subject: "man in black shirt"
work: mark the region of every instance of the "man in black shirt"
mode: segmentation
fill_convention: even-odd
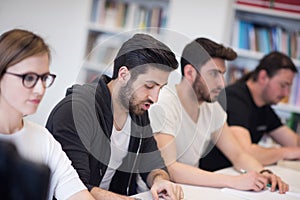
[[[289,95],[290,90],[294,77],[297,72],[297,69],[289,57],[279,52],[271,52],[262,59],[254,71],[248,74],[234,84],[226,87],[227,107],[226,111],[228,115],[227,121],[233,133],[244,148],[258,160],[265,165],[273,164],[282,159],[300,159],[300,136],[285,125],[283,125],[271,106],[271,105],[276,104]],[[206,157],[201,160],[201,167],[211,171],[230,166],[232,165],[225,156],[215,147]],[[281,148],[265,148],[257,144],[265,133],[282,146]]]

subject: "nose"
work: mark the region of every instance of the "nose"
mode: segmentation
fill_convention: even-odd
[[[225,79],[223,74],[219,74],[217,82],[218,87],[220,88],[224,88],[225,86]]]
[[[45,91],[46,88],[42,80],[39,78],[36,84],[33,89],[34,92],[40,94],[38,95],[43,95]]]
[[[284,97],[288,97],[289,96],[291,87],[286,87],[285,89],[284,87],[283,93]]]
[[[148,97],[152,102],[156,103],[158,100],[159,93],[160,89],[159,87],[154,87],[149,93]]]

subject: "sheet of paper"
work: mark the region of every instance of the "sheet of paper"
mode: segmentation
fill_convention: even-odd
[[[153,200],[153,199],[152,195],[150,191],[148,191],[146,192],[140,193],[136,195],[131,196],[134,197],[136,197],[142,200]],[[159,198],[159,200],[165,200],[163,198]]]
[[[285,194],[279,194],[277,191],[273,192],[272,192],[268,189],[259,192],[249,191],[242,191],[229,188],[224,188],[220,190],[225,193],[239,197],[246,200],[264,200],[268,199],[277,200],[299,200],[300,198],[300,189],[296,188],[290,188],[290,191]]]
[[[140,193],[138,194],[133,196],[133,197],[137,197],[143,200],[153,200],[152,195],[149,191],[147,192]]]

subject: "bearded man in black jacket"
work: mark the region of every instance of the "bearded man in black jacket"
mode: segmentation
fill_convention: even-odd
[[[167,84],[169,73],[178,67],[178,63],[173,52],[163,43],[146,34],[136,34],[122,45],[114,61],[113,78],[103,75],[92,83],[81,85],[74,85],[67,90],[66,97],[56,105],[49,117],[46,126],[58,141],[71,160],[81,179],[96,199],[135,199],[129,196],[137,193],[137,177],[141,178],[151,190],[153,197],[158,200],[158,195],[163,195],[164,199],[183,199],[183,193],[181,187],[169,181],[169,176],[153,136],[148,117],[148,110],[151,104],[157,101],[160,89]]]

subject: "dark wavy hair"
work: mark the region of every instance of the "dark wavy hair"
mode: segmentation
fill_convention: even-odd
[[[257,67],[252,71],[246,74],[240,79],[237,81],[241,82],[244,82],[250,79],[251,79],[255,82],[257,80],[259,72],[262,70],[265,70],[270,78],[272,78],[279,70],[284,69],[288,69],[295,73],[299,72],[298,71],[291,58],[289,57],[285,54],[280,52],[274,51],[273,51],[263,57],[260,61]]]
[[[184,77],[184,68],[187,64],[191,64],[195,69],[200,70],[200,69],[206,62],[212,58],[221,58],[227,60],[234,60],[237,56],[237,54],[232,48],[226,47],[221,44],[219,44],[206,38],[198,38],[186,45],[183,51],[181,58],[181,72]]]
[[[138,67],[138,74],[145,73],[149,66],[161,69],[167,71],[171,71],[178,68],[178,64],[175,55],[165,44],[157,40],[151,36],[146,34],[136,34],[124,43],[121,47],[114,61],[114,66],[112,78],[113,79],[117,78],[119,69],[123,66],[125,66],[130,70]]]

